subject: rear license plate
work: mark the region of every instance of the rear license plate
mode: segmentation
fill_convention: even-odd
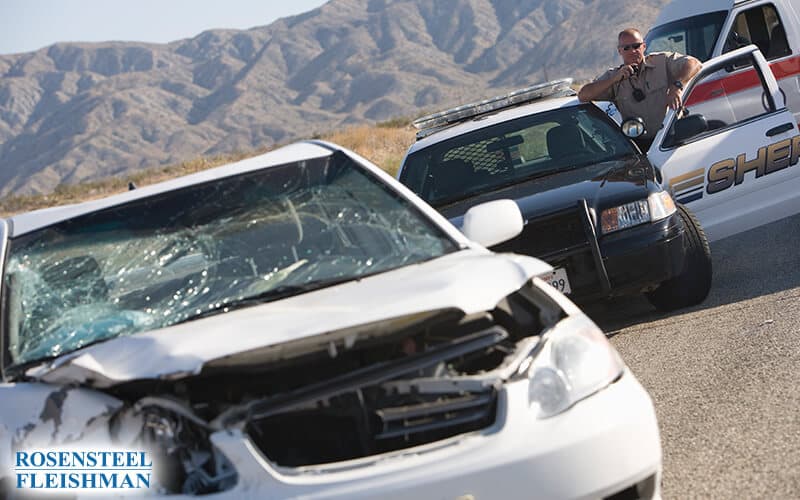
[[[565,268],[556,268],[550,273],[541,276],[541,278],[559,291],[565,294],[571,294],[571,289],[568,277]]]

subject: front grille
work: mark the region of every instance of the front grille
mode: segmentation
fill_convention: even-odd
[[[416,446],[483,429],[492,425],[496,417],[497,392],[492,388],[485,392],[430,395],[408,395],[404,398],[397,397],[373,399],[369,391],[340,396],[337,401],[349,403],[338,407],[333,405],[281,414],[248,424],[247,431],[250,437],[268,458],[282,465],[294,467],[306,465],[337,462]],[[407,399],[402,406],[387,405],[391,399]]]
[[[575,208],[549,214],[529,220],[525,225],[522,232],[517,238],[493,247],[494,251],[520,253],[540,258],[547,261],[563,257],[567,254],[583,251],[591,251],[580,207]]]
[[[494,413],[495,393],[471,394],[463,396],[449,397],[444,397],[436,401],[399,407],[379,409],[376,413],[380,423],[375,438],[381,440],[401,438],[407,441],[416,440],[428,441],[432,435],[439,434],[444,436],[479,429],[491,423],[494,419]],[[419,438],[428,434],[428,438]]]
[[[498,387],[493,384],[463,387],[450,377],[485,373],[498,367],[515,345],[506,329],[494,324],[490,315],[476,315],[476,318],[450,325],[446,333],[438,329],[429,336],[404,337],[420,348],[420,352],[401,353],[402,344],[396,338],[360,351],[352,351],[330,360],[346,366],[348,359],[366,364],[355,370],[343,370],[340,375],[332,377],[320,371],[320,379],[291,391],[252,402],[248,405],[246,433],[268,458],[281,465],[293,467],[336,462],[412,447],[483,429],[495,423]],[[321,370],[320,366],[306,366],[306,371]]]
[[[572,208],[528,219],[520,236],[491,248],[498,252],[511,252],[533,256],[542,259],[557,268],[562,267],[566,269],[572,291],[573,298],[595,296],[607,293],[610,289],[610,284],[593,228],[586,202],[581,200]]]

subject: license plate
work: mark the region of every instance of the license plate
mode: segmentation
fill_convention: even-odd
[[[565,294],[571,294],[571,289],[568,277],[565,268],[556,268],[550,273],[541,276],[541,278],[559,291]]]

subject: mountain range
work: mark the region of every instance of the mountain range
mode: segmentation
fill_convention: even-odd
[[[584,80],[619,62],[615,47],[616,32],[631,25],[646,30],[667,0],[641,0],[635,3],[618,0],[331,0],[316,10],[247,30],[209,30],[192,38],[161,44],[128,42],[58,43],[33,52],[0,56],[0,196],[50,192],[58,186],[119,175],[203,156],[251,151],[351,125],[417,115],[544,81],[566,77]]]

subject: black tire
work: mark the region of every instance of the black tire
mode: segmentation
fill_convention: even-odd
[[[711,287],[712,275],[712,267],[710,247],[706,236],[696,217],[686,208],[678,203],[677,210],[685,225],[686,251],[686,256],[683,268],[680,274],[662,283],[656,290],[645,294],[651,304],[661,311],[671,311],[701,303],[707,297]]]

